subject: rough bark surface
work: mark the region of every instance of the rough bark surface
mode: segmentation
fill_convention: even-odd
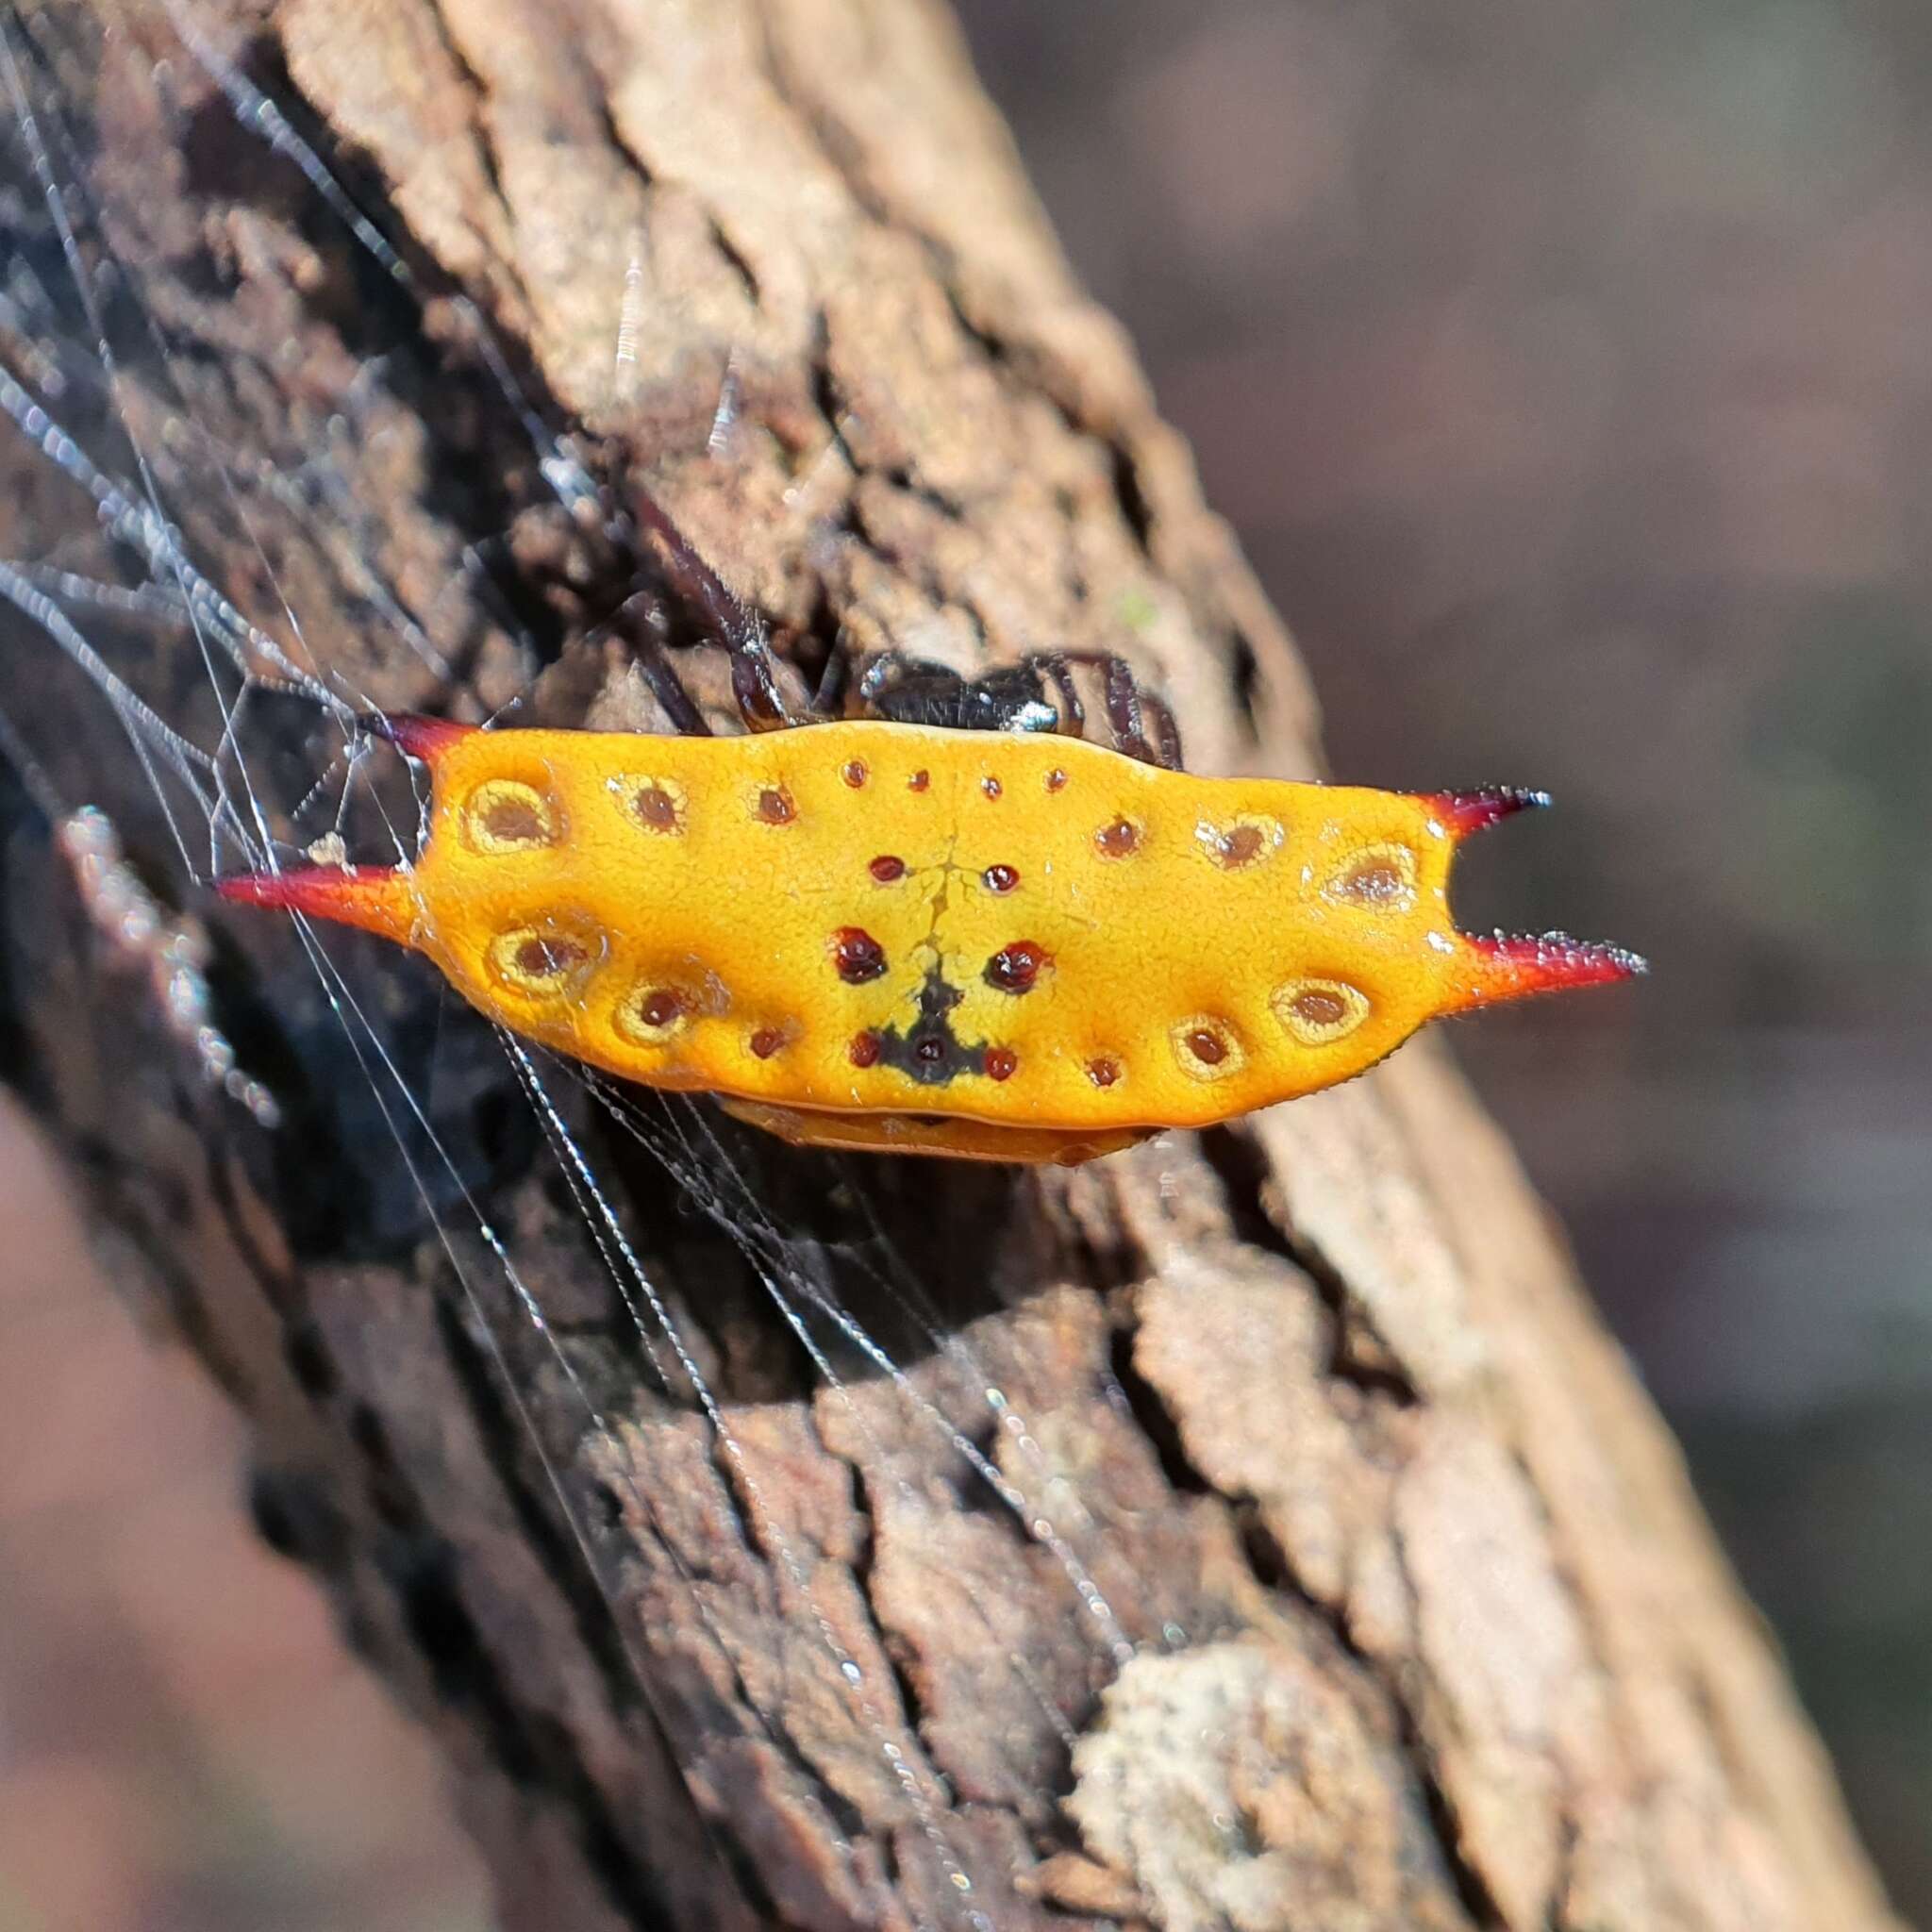
[[[491,1038],[442,1005],[426,971],[372,950],[360,972],[471,1187],[544,1304],[608,1425],[597,1429],[515,1307],[445,1175],[424,1211],[291,934],[258,917],[220,922],[223,1016],[291,1112],[279,1134],[200,1097],[155,1006],[116,967],[25,811],[5,845],[8,1062],[88,1184],[116,1257],[254,1421],[262,1525],[327,1579],[353,1640],[444,1743],[511,1927],[1072,1925],[1700,1932],[1890,1924],[1814,1740],[1690,1499],[1679,1463],[1501,1141],[1426,1043],[1358,1083],[1203,1139],[1172,1138],[1067,1177],[901,1167],[874,1177],[882,1213],[972,1350],[926,1349],[911,1378],[970,1418],[982,1371],[1019,1417],[980,1439],[1030,1505],[1058,1520],[1134,1654],[883,1376],[832,1392],[788,1344],[735,1248],[687,1212],[659,1171],[582,1123],[664,1292],[696,1334],[742,1454],[652,1384]],[[77,0],[20,12],[34,73],[58,92],[107,233],[171,340],[192,415],[237,460],[239,499],[174,501],[208,573],[260,621],[289,598],[308,645],[386,703],[483,715],[522,687],[510,616],[551,659],[532,708],[546,722],[655,722],[621,645],[582,641],[637,569],[558,507],[451,294],[466,292],[508,348],[532,409],[564,428],[613,499],[642,475],[805,662],[836,637],[979,663],[1051,643],[1122,651],[1174,697],[1196,769],[1318,770],[1312,707],[1291,647],[1153,406],[1120,331],[1075,287],[942,9],[925,0],[217,0],[193,20],[320,137],[401,245],[421,294],[375,272],[294,170],[247,135],[161,12]],[[163,875],[170,852],[118,727],[22,632],[0,656],[0,695],[70,799],[95,798]],[[3,434],[8,554],[72,554],[73,494],[18,438]],[[142,689],[208,742],[214,716],[190,640],[147,640]],[[836,1177],[777,1147],[738,1143],[774,1218],[807,1226]],[[320,771],[331,744],[310,707],[265,696],[251,716],[251,756]],[[446,680],[372,622],[368,558],[454,672]],[[130,375],[121,399],[169,482],[179,420]],[[726,363],[743,394],[737,430],[706,449]],[[242,532],[258,498],[275,584]],[[465,553],[500,536],[486,582]]]

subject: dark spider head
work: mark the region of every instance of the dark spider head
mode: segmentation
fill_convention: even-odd
[[[859,692],[874,714],[891,722],[971,730],[1052,732],[1059,728],[1059,714],[1046,696],[1037,672],[1029,665],[1005,666],[970,680],[947,667],[922,660],[886,662],[874,666],[861,682]]]

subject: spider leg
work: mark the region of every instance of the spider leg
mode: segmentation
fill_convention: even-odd
[[[809,701],[809,709],[815,719],[834,719],[844,715],[847,700],[854,684],[854,661],[851,654],[835,643],[826,659],[824,671]]]
[[[694,548],[656,499],[641,488],[634,488],[631,498],[635,518],[652,541],[668,585],[699,613],[729,657],[734,699],[748,729],[758,732],[794,724],[775,683],[769,643],[757,615],[734,594]]]
[[[635,659],[675,734],[686,736],[709,736],[712,730],[670,661],[666,652],[664,613],[657,599],[648,591],[638,591],[625,601],[613,623],[623,621],[637,605],[646,607],[642,623],[631,627]]]
[[[1143,762],[1159,762],[1142,726],[1141,691],[1124,661],[1109,654],[1095,652],[1055,652],[1041,658],[1065,700],[1074,691],[1071,670],[1075,665],[1102,671],[1106,709],[1115,748]],[[1076,732],[1084,727],[1085,712],[1075,695],[1071,708]]]
[[[1156,762],[1154,751],[1145,735],[1140,691],[1130,669],[1118,658],[1105,657],[1103,673],[1106,707],[1110,727],[1120,750],[1145,762]]]
[[[1164,699],[1142,691],[1141,697],[1143,708],[1153,721],[1158,762],[1167,769],[1176,771],[1182,770],[1182,743],[1178,725],[1172,708]]]
[[[1084,734],[1086,712],[1069,666],[1064,658],[1057,654],[1046,654],[1027,659],[1044,671],[1054,683],[1059,697],[1062,734],[1078,737]]]
[[[1050,654],[1049,663],[1094,668],[1102,673],[1108,719],[1117,749],[1144,762],[1179,769],[1181,754],[1180,737],[1173,713],[1165,702],[1141,689],[1130,666],[1122,658],[1110,653],[1085,651]],[[1061,673],[1055,673],[1056,680],[1065,690]],[[1152,720],[1154,739],[1148,737],[1148,721]]]

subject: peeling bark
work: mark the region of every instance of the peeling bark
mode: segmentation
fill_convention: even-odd
[[[243,914],[220,928],[223,1018],[291,1113],[276,1135],[195,1093],[157,1009],[125,981],[25,812],[5,845],[4,1024],[23,1088],[81,1173],[122,1266],[253,1421],[263,1531],[327,1580],[352,1640],[442,1740],[512,1926],[944,1926],[974,1906],[999,1926],[1504,1927],[1629,1932],[1890,1924],[1812,1735],[1710,1541],[1675,1458],[1505,1147],[1426,1042],[1353,1086],[1198,1139],[1174,1137],[1065,1177],[898,1168],[874,1176],[881,1217],[966,1345],[920,1347],[909,1378],[957,1417],[982,1416],[988,1380],[1009,1406],[976,1444],[1092,1576],[1097,1610],[882,1374],[830,1391],[778,1328],[741,1257],[651,1164],[572,1112],[726,1405],[735,1455],[691,1406],[658,1394],[488,1032],[441,1011],[425,973],[364,962],[397,1054],[605,1419],[598,1428],[517,1308],[448,1175],[425,1165],[426,1214],[291,935]],[[628,592],[639,564],[558,505],[457,296],[486,317],[535,413],[564,428],[614,500],[643,477],[808,668],[835,638],[978,664],[1052,643],[1120,651],[1173,696],[1196,769],[1317,772],[1313,705],[1290,644],[1160,421],[1118,327],[1078,291],[941,8],[925,0],[219,1],[193,18],[323,138],[401,247],[408,283],[377,273],[291,166],[251,141],[160,14],[53,0],[22,13],[37,77],[58,93],[108,238],[170,339],[192,417],[238,460],[237,498],[171,491],[197,557],[264,626],[287,597],[307,644],[383,702],[484,715],[522,691],[521,630],[549,663],[529,708],[543,723],[662,723],[619,641],[585,640]],[[0,696],[68,798],[103,804],[160,877],[171,849],[110,714],[48,677],[27,637],[0,656]],[[69,489],[8,437],[8,555],[81,552]],[[734,1136],[757,1197],[782,1226],[817,1226],[839,1173]],[[219,730],[190,639],[145,645],[142,691],[205,743]],[[318,771],[333,746],[308,707],[269,697],[251,718],[252,758]],[[192,477],[170,403],[131,370],[120,398],[167,485]],[[428,647],[412,657],[373,621],[372,562]],[[706,449],[726,367],[743,396],[736,431]]]

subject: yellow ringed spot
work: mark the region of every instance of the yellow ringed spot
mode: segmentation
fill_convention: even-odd
[[[689,799],[685,786],[676,779],[660,775],[625,774],[608,779],[608,786],[631,822],[648,833],[663,835],[681,833],[686,827]]]
[[[1327,978],[1304,978],[1286,983],[1274,991],[1270,999],[1271,1009],[1290,1036],[1302,1045],[1317,1047],[1343,1040],[1357,1029],[1370,1013],[1370,1001],[1358,989],[1343,981]]]
[[[1130,856],[1141,848],[1145,837],[1145,827],[1138,822],[1122,814],[1097,829],[1093,836],[1093,844],[1100,857],[1110,859],[1124,858]]]
[[[595,960],[596,949],[586,936],[554,924],[524,925],[501,932],[490,941],[485,953],[486,968],[506,991],[534,998],[550,998],[577,990]]]
[[[664,1046],[688,1029],[697,1002],[686,988],[650,980],[634,990],[616,1009],[615,1024],[618,1031],[638,1045]]]
[[[1241,814],[1221,825],[1203,819],[1195,827],[1195,839],[1206,855],[1225,871],[1241,870],[1270,858],[1281,847],[1286,834],[1279,820],[1264,814]]]
[[[1324,895],[1333,901],[1379,909],[1405,910],[1414,903],[1418,878],[1418,862],[1415,851],[1401,843],[1388,842],[1366,847],[1353,853],[1324,888]]]
[[[560,816],[554,801],[536,787],[518,779],[491,778],[475,785],[462,807],[462,824],[468,843],[478,853],[492,856],[540,849],[558,843],[560,836]]]
[[[1247,1055],[1239,1038],[1225,1021],[1212,1015],[1195,1014],[1179,1021],[1170,1027],[1170,1040],[1180,1069],[1191,1077],[1209,1082],[1229,1078],[1245,1068]]]

